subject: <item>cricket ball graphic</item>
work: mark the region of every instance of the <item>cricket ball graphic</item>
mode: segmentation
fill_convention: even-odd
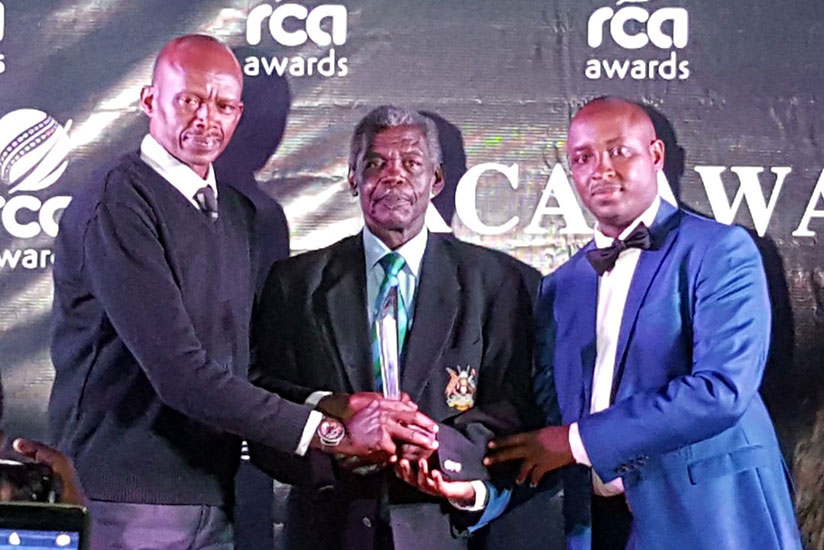
[[[7,113],[0,120],[0,182],[9,189],[9,193],[24,191],[32,192],[44,189],[56,182],[66,169],[68,162],[67,157],[71,147],[68,131],[71,125],[71,119],[63,126],[47,113],[36,109],[24,108]]]

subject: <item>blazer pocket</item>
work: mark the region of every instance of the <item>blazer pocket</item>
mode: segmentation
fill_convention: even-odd
[[[765,466],[769,464],[769,453],[761,446],[750,446],[725,454],[697,461],[688,465],[688,472],[691,483],[695,485],[710,479],[736,474],[747,470]]]

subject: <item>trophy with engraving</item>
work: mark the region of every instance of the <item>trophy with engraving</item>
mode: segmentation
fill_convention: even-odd
[[[381,375],[384,397],[391,399],[400,399],[400,391],[399,368],[400,363],[399,354],[400,350],[398,326],[398,299],[397,286],[389,292],[375,320],[377,339],[380,358]]]

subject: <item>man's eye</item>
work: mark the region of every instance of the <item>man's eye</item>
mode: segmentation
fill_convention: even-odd
[[[191,108],[198,108],[200,104],[200,100],[196,97],[192,96],[181,96],[179,99],[180,104],[186,107]]]
[[[219,103],[218,106],[220,112],[229,115],[235,113],[237,110],[237,106],[233,104],[229,103]]]
[[[586,164],[592,156],[587,153],[583,153],[581,154],[575,155],[572,160],[573,164],[580,165]]]
[[[629,157],[631,153],[627,147],[623,146],[617,146],[610,149],[610,153],[612,157]]]
[[[422,166],[422,162],[418,159],[407,159],[404,161],[404,165],[409,169],[414,169],[418,168]]]

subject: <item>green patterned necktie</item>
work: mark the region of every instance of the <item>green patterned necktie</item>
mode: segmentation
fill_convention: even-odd
[[[399,283],[398,276],[405,263],[404,259],[397,253],[393,252],[382,257],[379,261],[384,270],[384,277],[380,287],[374,308],[371,336],[371,346],[373,361],[373,372],[376,391],[381,392],[383,388],[381,373],[380,353],[377,329],[377,322],[386,300],[390,297],[390,293],[395,293],[397,298],[398,353],[400,354],[403,348],[408,328],[408,317],[404,301],[398,287]]]

